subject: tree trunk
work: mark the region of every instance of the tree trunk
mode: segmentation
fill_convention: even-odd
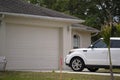
[[[110,44],[108,47],[109,59],[110,68],[111,80],[114,80],[113,72],[112,67],[112,62],[110,49]]]

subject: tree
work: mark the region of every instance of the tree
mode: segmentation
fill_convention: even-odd
[[[119,30],[119,27],[115,27],[114,23],[119,23],[120,13],[120,0],[27,0],[25,1],[29,1],[34,4],[37,4],[44,7],[59,11],[69,14],[73,15],[82,19],[84,19],[87,21],[83,24],[99,29],[100,31],[102,28],[102,37],[103,37],[105,42],[108,46],[109,56],[110,62],[111,60],[110,47],[110,41],[109,43],[110,36],[120,36],[120,32],[118,31],[117,33],[117,30]],[[110,68],[111,66],[111,61],[110,63]],[[106,26],[103,26],[104,25]],[[112,70],[111,71],[112,73]]]
[[[84,6],[83,6],[85,3],[85,1],[81,0],[69,0],[69,5],[68,6],[69,12],[70,14],[75,16],[78,17],[82,18],[82,20],[85,16],[84,15],[85,10],[86,10]],[[81,12],[80,13],[80,11],[81,11]]]
[[[102,33],[103,40],[106,44],[108,48],[109,59],[110,69],[111,76],[111,80],[115,80],[114,79],[112,68],[112,62],[110,48],[110,40],[112,27],[107,25],[106,24],[103,28],[101,33]]]
[[[54,5],[54,10],[66,13],[67,14],[69,14],[68,5],[69,4],[68,1],[70,0],[57,0],[55,6]]]
[[[117,31],[120,32],[120,24],[117,24],[116,27]]]
[[[117,31],[117,35],[116,33],[117,37],[119,35],[120,37],[120,23],[117,23],[119,24],[115,24],[117,25],[115,26]]]
[[[108,14],[111,13],[112,17],[116,17],[116,15],[119,19],[120,15],[120,0],[26,0],[24,1],[29,1],[31,3],[35,4],[48,8],[58,11],[63,12],[68,14],[73,15],[82,19],[86,20],[86,22],[84,24],[98,29],[101,30],[101,25],[105,25],[103,24],[109,21],[109,17],[106,15],[110,15]]]
[[[111,22],[112,24],[112,32],[111,36],[120,36],[120,33],[117,32],[113,24],[115,20],[112,19],[114,18],[118,18],[119,20],[120,14],[120,1],[118,0],[69,0],[69,10],[70,14],[76,16],[80,18],[85,19],[85,23],[84,24],[88,26],[93,27],[97,29],[101,30],[101,26],[102,26],[107,23]],[[97,38],[98,36],[98,38],[102,36],[98,35]],[[93,37],[94,40],[97,37]]]
[[[56,3],[57,0],[24,0],[30,3],[35,4],[39,6],[42,6],[47,8],[54,9],[54,7]]]

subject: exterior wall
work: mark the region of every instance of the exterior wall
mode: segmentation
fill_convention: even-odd
[[[10,29],[6,28],[7,25],[7,27],[11,26],[11,28],[16,26],[17,28],[17,26],[20,27],[27,26],[31,28],[33,27],[33,28],[37,26],[39,27],[43,27],[47,28],[47,27],[51,28],[55,28],[59,30],[58,35],[59,33],[58,38],[59,39],[57,45],[58,43],[59,49],[57,49],[58,53],[56,53],[57,55],[56,57],[59,59],[56,61],[58,65],[58,69],[60,69],[60,57],[62,57],[62,63],[63,61],[64,63],[64,58],[67,53],[68,53],[71,48],[71,27],[69,25],[72,23],[68,23],[58,22],[46,20],[35,19],[29,18],[31,19],[18,17],[14,16],[5,16],[0,26],[0,45],[1,43],[0,48],[0,56],[5,56],[9,57],[8,60],[11,60],[12,58],[11,56],[11,59],[9,53],[8,55],[9,50],[7,50],[9,41],[7,37],[9,37],[9,32],[8,35],[6,31]],[[9,69],[10,69],[10,65],[12,64],[8,64],[7,67]],[[66,67],[64,64],[63,62],[63,68],[64,70]],[[49,34],[49,32],[47,32],[46,31],[46,35],[44,32],[45,36],[46,36],[47,33],[48,33]],[[27,57],[27,55],[24,55],[24,57]],[[54,42],[54,38],[50,38],[53,39]],[[47,54],[44,56],[48,56]],[[40,53],[39,56],[41,56]],[[14,32],[14,27],[13,30]],[[30,35],[32,35],[31,33]],[[15,36],[11,36],[13,37]],[[47,36],[49,37],[51,36]],[[10,38],[12,39],[14,38]],[[11,44],[12,46],[12,43]],[[49,54],[49,51],[48,52]]]
[[[66,52],[64,54],[65,57],[68,53],[70,49],[73,49],[73,36],[77,34],[78,35],[80,36],[80,48],[84,48],[88,47],[91,43],[91,34],[92,33],[83,31],[75,30],[71,29],[71,28],[70,26],[71,31],[70,30],[71,34],[69,38],[68,40],[67,38],[66,42],[67,44],[67,40],[68,42],[70,38],[71,39],[70,42],[71,40],[71,45],[69,45],[69,49],[66,49]],[[69,67],[65,65],[64,64],[64,69],[67,70],[71,70],[70,67]],[[70,34],[70,33],[69,32],[69,34]]]
[[[80,48],[87,48],[91,43],[91,33],[90,32],[80,31],[77,30],[73,30],[72,33],[72,46],[73,44],[73,35],[75,35],[76,34],[80,36]]]
[[[58,60],[56,61],[58,65],[58,69],[60,69],[60,58],[62,58],[63,65],[62,68],[64,69],[68,69],[68,68],[64,63],[64,59],[65,57],[72,48],[72,46],[71,42],[74,42],[72,41],[73,36],[70,36],[74,34],[79,34],[80,36],[80,45],[81,49],[83,47],[88,47],[89,43],[90,45],[91,39],[90,41],[91,37],[91,36],[89,32],[80,31],[76,30],[72,30],[70,25],[73,23],[68,23],[56,21],[54,21],[38,19],[27,18],[14,16],[5,16],[0,25],[0,38],[1,36],[0,41],[0,56],[5,56],[5,53],[9,58],[8,54],[6,54],[7,52],[6,48],[7,46],[6,40],[7,41],[10,41],[8,40],[7,40],[6,35],[7,31],[6,33],[6,25],[9,26],[11,26],[8,24],[13,24],[13,26],[18,26],[22,25],[20,26],[36,27],[36,26],[40,27],[44,27],[49,28],[47,27],[55,28],[59,30],[58,33],[58,39],[59,39],[57,44],[58,44],[59,49],[58,50],[57,48],[58,52],[57,54],[56,52]],[[52,38],[53,40],[54,42],[54,38]],[[39,56],[41,56],[40,53]],[[26,54],[25,56],[27,56]],[[47,35],[47,32],[46,33]],[[48,52],[49,54],[49,51]],[[46,55],[47,57],[47,54]]]
[[[67,26],[69,27],[64,27],[63,30],[63,61],[65,58],[66,56],[72,48],[71,47],[71,26]],[[64,61],[63,62],[63,69],[68,69],[68,68],[64,63]]]

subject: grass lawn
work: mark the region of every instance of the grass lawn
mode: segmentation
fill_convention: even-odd
[[[0,72],[0,80],[60,80],[60,74],[59,73],[51,72],[27,72],[13,71],[7,71],[5,72]],[[62,80],[110,80],[110,77],[108,76],[103,76],[89,75],[76,74],[72,74],[64,73],[62,75]],[[115,77],[115,80],[120,80],[120,77]],[[100,72],[102,72],[101,70]]]

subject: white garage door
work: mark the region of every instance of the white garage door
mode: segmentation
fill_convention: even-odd
[[[11,24],[7,24],[6,31],[6,46],[7,52],[6,50],[6,55],[8,59],[7,69],[43,69],[50,69],[48,70],[58,69],[58,64],[59,46],[59,29],[57,28],[51,28],[36,26],[27,26]]]

